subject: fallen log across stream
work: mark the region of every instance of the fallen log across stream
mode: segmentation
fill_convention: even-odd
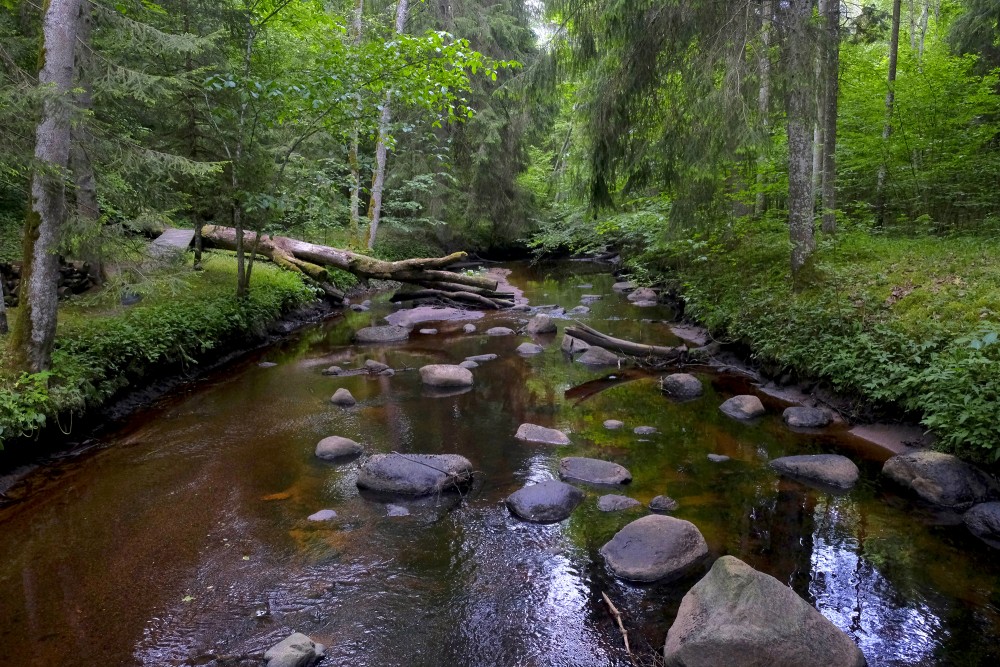
[[[637,357],[653,357],[670,360],[677,359],[691,351],[687,346],[670,347],[647,345],[609,336],[581,323],[577,322],[575,326],[566,327],[564,333],[569,336],[610,351]]]
[[[254,232],[244,232],[244,249],[270,260],[283,268],[303,274],[318,284],[331,297],[343,299],[343,294],[331,285],[327,270],[331,268],[346,271],[364,280],[371,279],[389,280],[416,285],[420,290],[397,294],[397,300],[409,298],[436,298],[443,301],[496,309],[514,306],[513,295],[497,291],[498,283],[495,278],[454,272],[446,269],[465,260],[468,255],[464,252],[457,252],[444,257],[386,261],[337,248],[315,244],[288,237],[263,235],[258,239]],[[205,246],[235,251],[237,247],[237,234],[234,228],[207,224],[201,233]]]

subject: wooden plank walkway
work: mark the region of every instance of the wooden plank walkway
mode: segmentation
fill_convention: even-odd
[[[164,258],[168,256],[182,253],[191,245],[195,233],[193,229],[188,229],[168,228],[157,238],[152,243],[149,248],[149,254],[156,258]]]

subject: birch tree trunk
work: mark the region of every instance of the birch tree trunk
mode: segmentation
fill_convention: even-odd
[[[391,124],[391,104],[392,90],[387,92],[381,115],[378,140],[376,148],[376,167],[374,175],[369,209],[368,213],[370,222],[368,233],[367,246],[369,250],[373,249],[380,221],[382,200],[384,186],[387,151],[386,143]],[[405,30],[405,26],[408,14],[408,0],[398,0],[396,16],[396,34],[402,34]]]
[[[763,0],[762,5],[761,44],[761,52],[758,63],[759,71],[758,111],[765,144],[765,148],[758,157],[757,162],[755,213],[758,217],[766,211],[766,205],[764,168],[767,160],[766,151],[770,144],[770,74],[771,66],[769,48],[770,50],[773,12],[772,0]]]
[[[837,178],[836,151],[838,128],[839,96],[840,5],[839,0],[827,0],[825,20],[826,36],[825,62],[826,60],[824,95],[824,150],[822,181],[822,221],[821,226],[824,233],[833,234],[836,230],[836,184]]]
[[[787,11],[788,16],[785,39],[786,59],[790,79],[787,94],[787,125],[789,172],[789,194],[788,199],[790,240],[792,244],[791,269],[794,278],[805,264],[815,247],[813,228],[814,203],[812,181],[812,131],[815,115],[813,106],[815,85],[815,70],[813,41],[809,26],[812,16],[812,3],[808,0],[790,0]]]
[[[355,120],[351,133],[348,159],[351,175],[350,204],[350,226],[352,242],[357,242],[360,237],[360,218],[359,214],[360,198],[359,135],[359,121]],[[356,47],[361,43],[363,8],[363,0],[357,0],[352,22],[352,44]]]
[[[65,176],[70,150],[72,89],[74,80],[74,54],[82,0],[50,0],[45,9],[42,28],[43,41],[38,84],[50,89],[43,104],[42,116],[36,130],[35,158],[37,165],[32,177],[30,210],[27,214],[24,233],[19,316],[16,321],[11,343],[14,364],[32,372],[39,372],[50,368],[57,318],[58,258],[56,250],[59,232],[66,220]]]
[[[885,121],[882,136],[883,148],[883,159],[878,172],[876,188],[876,224],[880,227],[884,225],[886,210],[886,197],[885,190],[887,177],[889,156],[889,142],[892,132],[892,118],[894,107],[894,91],[897,69],[900,24],[901,0],[893,0],[891,35],[890,39],[887,84],[887,89],[885,101]]]

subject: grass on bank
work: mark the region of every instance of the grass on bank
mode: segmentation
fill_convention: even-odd
[[[316,299],[315,291],[303,283],[299,276],[264,262],[255,263],[250,294],[244,301],[235,300],[236,262],[230,253],[206,253],[203,271],[193,272],[189,265],[167,273],[145,284],[142,300],[131,306],[121,306],[115,293],[75,299],[59,305],[59,323],[51,371],[38,374],[17,374],[5,369],[0,376],[0,444],[30,435],[56,418],[97,406],[150,370],[192,364],[201,355],[223,344],[261,333],[265,326],[293,308]],[[16,318],[17,308],[8,313]],[[7,357],[6,340],[2,352]]]
[[[758,361],[772,370],[825,381],[837,392],[857,396],[862,401],[916,412],[938,439],[938,447],[972,460],[995,463],[1000,457],[1000,242],[994,239],[958,237],[899,238],[853,230],[822,240],[797,290],[793,290],[788,267],[790,250],[786,229],[774,228],[767,232],[752,232],[727,245],[711,248],[698,244],[673,245],[667,253],[639,255],[634,261],[679,285],[688,305],[686,312],[719,335],[748,345]]]

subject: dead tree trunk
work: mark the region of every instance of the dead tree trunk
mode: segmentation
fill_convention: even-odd
[[[267,258],[283,268],[303,274],[323,288],[330,297],[342,299],[343,295],[330,284],[327,269],[332,268],[349,272],[363,279],[385,279],[416,285],[424,289],[424,296],[494,308],[511,307],[514,303],[511,294],[497,292],[497,280],[483,276],[472,276],[453,272],[444,269],[465,259],[467,253],[459,252],[440,258],[420,258],[390,262],[341,249],[314,244],[287,237],[263,235],[259,237],[251,232],[245,232],[245,247],[254,248],[256,254]],[[239,236],[235,228],[209,225],[203,228],[203,239],[206,245],[227,250],[236,250]]]

